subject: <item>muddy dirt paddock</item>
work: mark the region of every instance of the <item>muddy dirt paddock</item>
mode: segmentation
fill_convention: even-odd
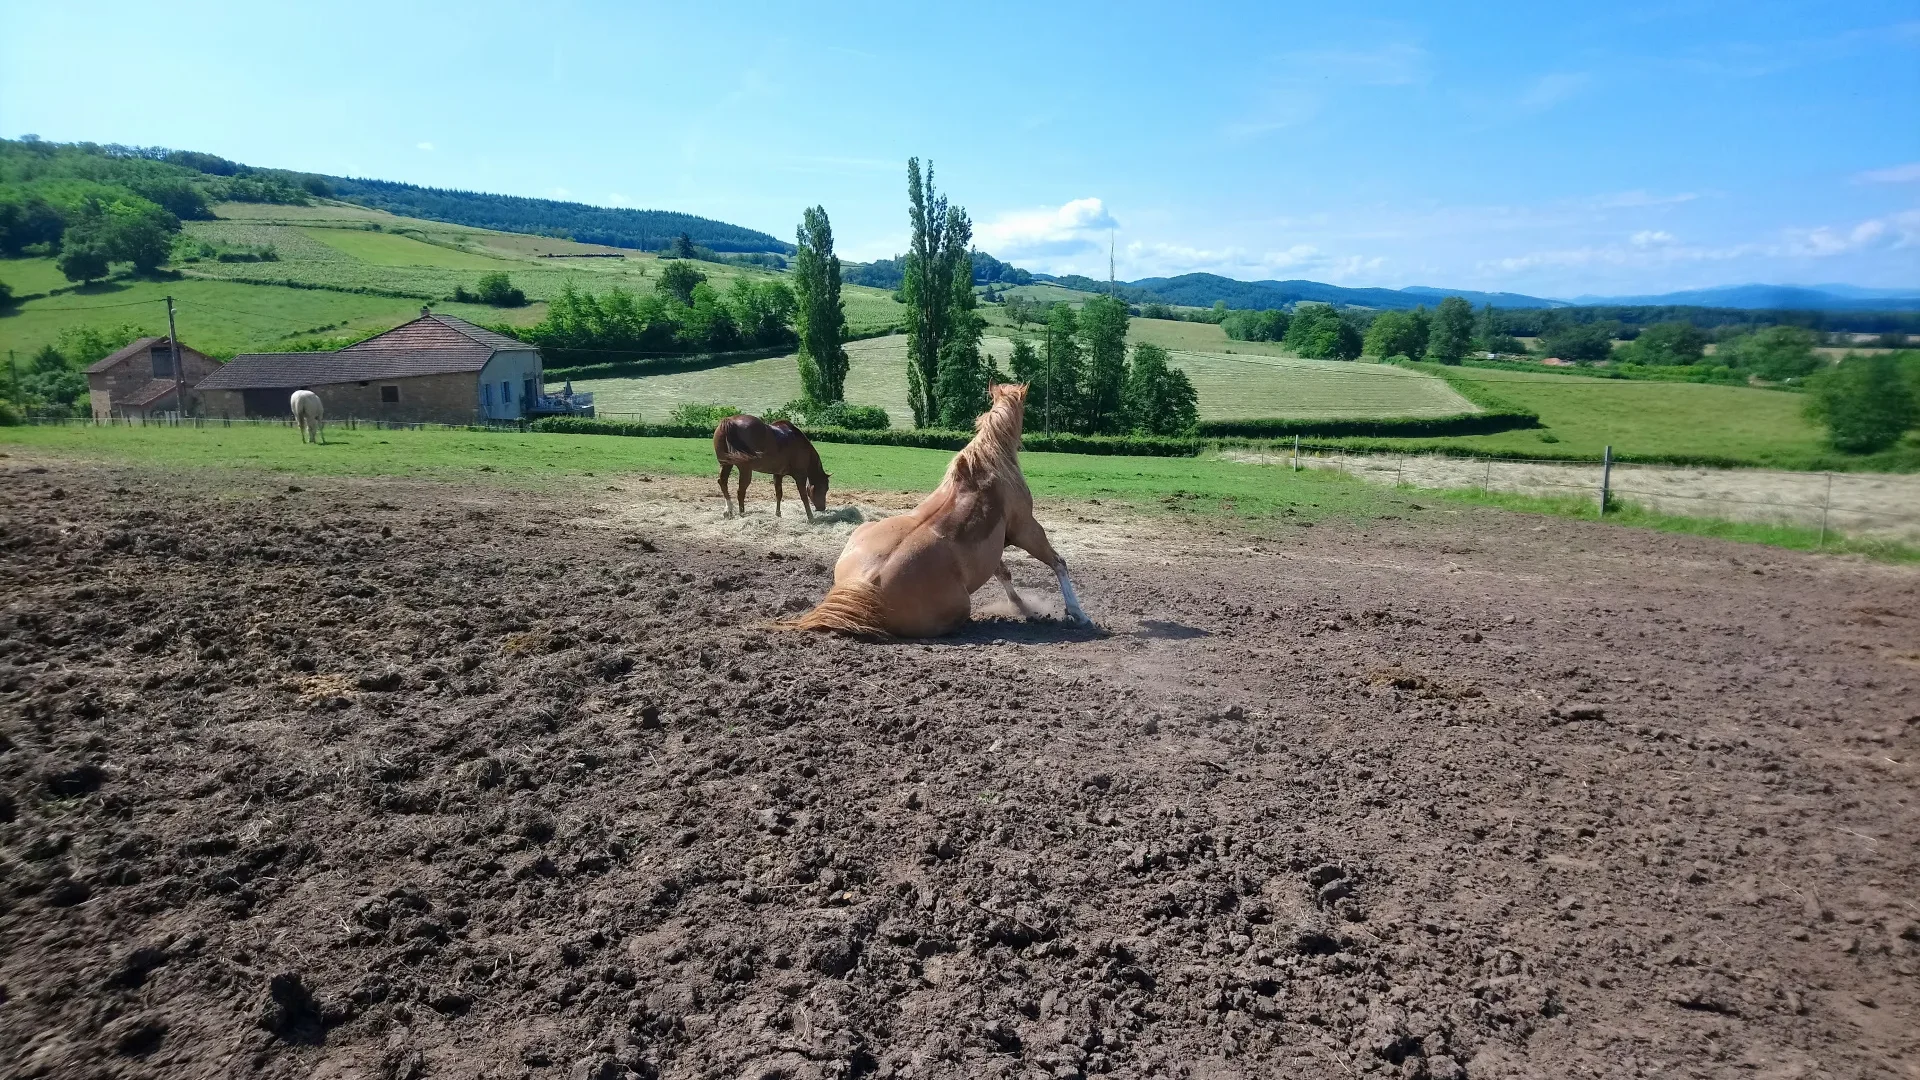
[[[703,483],[602,477],[564,495],[421,483],[156,473],[12,456],[0,473],[0,1075],[382,1078],[858,1077],[1920,1077],[1920,813],[1920,572],[1904,568],[1491,512],[1411,511],[1417,519],[1226,534],[1205,519],[1132,519],[1107,506],[1042,507],[1101,630],[1012,621],[991,585],[967,634],[934,644],[874,644],[763,629],[820,596],[851,520],[902,504],[882,497],[823,522],[723,519]],[[1021,588],[1058,609],[1048,573],[1014,556]]]

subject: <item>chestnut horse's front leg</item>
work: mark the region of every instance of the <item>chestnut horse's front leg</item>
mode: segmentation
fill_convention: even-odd
[[[775,486],[776,498],[776,517],[782,516],[781,506],[783,497],[783,491],[784,475],[780,473],[773,473],[773,481]]]

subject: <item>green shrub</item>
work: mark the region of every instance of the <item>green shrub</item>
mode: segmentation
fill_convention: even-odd
[[[805,428],[820,427],[834,427],[852,430],[885,430],[891,426],[890,417],[883,408],[839,402],[825,403],[810,401],[803,398],[788,402],[785,406],[765,415],[766,420],[787,419]]]
[[[0,426],[12,426],[20,424],[22,420],[20,412],[10,403],[0,401]]]
[[[726,418],[740,414],[744,411],[737,406],[708,403],[684,403],[674,409],[670,415],[668,425],[680,428],[700,428],[709,434]]]
[[[522,290],[512,285],[509,276],[503,272],[494,272],[482,276],[477,283],[474,297],[476,302],[498,307],[513,307],[524,306],[528,301]]]
[[[66,245],[55,265],[69,281],[85,283],[104,278],[107,274],[109,265],[107,253],[99,247],[84,243],[73,243]]]
[[[1793,326],[1773,326],[1752,334],[1739,335],[1719,344],[1713,360],[1744,373],[1750,373],[1768,381],[1785,382],[1811,374],[1820,368],[1821,362],[1814,350],[1815,337],[1812,332]]]
[[[1895,445],[1920,418],[1914,395],[1897,359],[1887,354],[1863,355],[1849,353],[1836,368],[1815,378],[1806,408],[1809,417],[1828,426],[1830,441],[1835,448],[1848,453],[1873,453]]]

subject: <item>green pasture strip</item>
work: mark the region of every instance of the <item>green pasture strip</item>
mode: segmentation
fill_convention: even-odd
[[[193,428],[68,426],[0,427],[0,448],[165,469],[235,468],[295,475],[386,476],[546,485],[587,475],[610,477],[634,473],[717,475],[710,439],[591,436],[444,429],[388,430],[328,428],[326,445],[303,444],[294,428],[272,425]],[[1125,503],[1145,511],[1226,515],[1252,523],[1303,524],[1332,519],[1360,523],[1390,512],[1405,512],[1408,496],[1328,470],[1285,471],[1210,458],[1101,457],[1054,453],[1025,453],[1021,463],[1037,498]],[[952,455],[947,451],[885,446],[834,445],[825,452],[835,491],[929,491],[938,484]]]
[[[1822,471],[1920,472],[1920,437],[1912,435],[1896,448],[1869,455],[1842,454],[1827,446],[1822,429],[1803,417],[1801,395],[1760,388],[1675,382],[1568,378],[1564,376],[1421,364],[1418,369],[1438,374],[1479,404],[1500,401],[1538,414],[1540,427],[1485,434],[1403,439],[1356,438],[1337,441],[1338,445],[1364,450],[1559,460],[1598,460],[1605,446],[1612,445],[1616,459],[1641,462]]]
[[[1845,535],[1837,531],[1797,525],[1740,521],[1659,513],[1627,501],[1612,499],[1604,519],[1599,516],[1595,498],[1560,496],[1537,496],[1464,488],[1435,492],[1449,501],[1511,511],[1604,522],[1611,525],[1643,528],[1802,551],[1861,555],[1880,561],[1898,563],[1920,563],[1920,547],[1891,540]]]
[[[415,430],[329,429],[327,445],[303,445],[295,429],[274,425],[193,428],[68,426],[0,427],[0,450],[122,463],[161,469],[224,468],[310,476],[390,476],[545,487],[595,477],[658,473],[704,476],[716,474],[710,440],[429,429]],[[1256,530],[1332,521],[1361,524],[1417,509],[1417,500],[1443,499],[1460,504],[1594,521],[1596,507],[1591,499],[1542,497],[1464,489],[1436,491],[1375,485],[1332,470],[1301,470],[1203,457],[1149,458],[1027,452],[1021,461],[1031,489],[1040,499],[1121,504],[1144,512],[1210,516],[1236,520]],[[1823,544],[1818,529],[1653,513],[1629,503],[1616,503],[1603,522],[1806,551],[1857,554],[1886,562],[1920,563],[1920,549],[1900,543],[1827,533]],[[824,452],[836,491],[926,492],[938,484],[952,453],[914,448],[833,444]]]

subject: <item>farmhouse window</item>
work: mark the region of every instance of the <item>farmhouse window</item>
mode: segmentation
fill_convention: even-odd
[[[493,391],[492,384],[483,384],[483,405],[491,407],[493,403]]]
[[[512,400],[511,382],[507,381],[503,381],[500,385],[501,391],[501,399],[503,404],[510,404]]]
[[[380,389],[380,402],[385,403],[398,403],[400,399],[400,388],[396,385],[382,385]]]
[[[155,347],[151,350],[152,370],[155,378],[171,378],[174,374],[174,355],[171,347]]]

